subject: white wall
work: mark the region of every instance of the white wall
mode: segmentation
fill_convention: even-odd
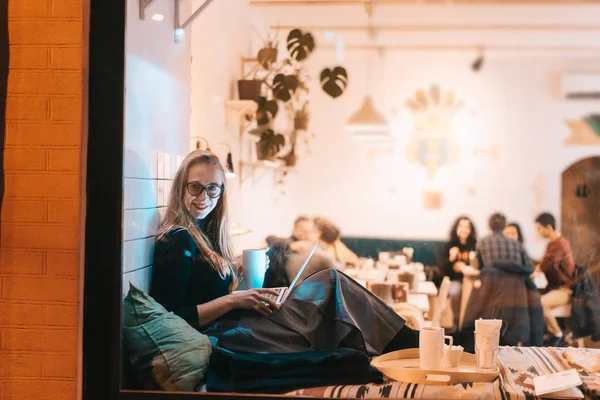
[[[375,40],[389,45],[463,45],[486,44],[500,46],[531,45],[550,47],[533,51],[489,51],[480,74],[473,73],[469,67],[476,54],[475,49],[463,51],[388,50],[378,64],[376,52],[347,49],[342,56],[350,77],[350,87],[341,98],[332,101],[317,88],[312,89],[312,126],[317,135],[311,146],[312,156],[301,156],[297,174],[297,191],[306,194],[295,210],[299,213],[326,215],[340,224],[345,234],[354,235],[443,239],[456,216],[465,213],[473,217],[480,232],[487,233],[487,218],[492,212],[500,211],[521,224],[525,231],[527,246],[535,257],[543,250],[544,244],[535,234],[533,220],[538,213],[547,210],[560,217],[561,172],[575,160],[599,153],[600,147],[565,147],[564,142],[569,133],[564,119],[577,119],[600,108],[599,101],[564,101],[557,94],[561,72],[587,70],[600,71],[600,53],[593,54],[589,51],[552,50],[553,45],[580,46],[598,46],[598,32],[594,30],[556,32],[550,31],[490,31],[438,32],[402,31],[381,33]],[[466,104],[454,123],[454,135],[462,153],[457,163],[440,169],[433,180],[428,179],[424,168],[408,162],[404,153],[413,129],[413,117],[404,103],[418,89],[426,89],[432,84],[439,84],[443,91],[451,90]],[[548,7],[503,9],[486,7],[389,7],[386,12],[376,10],[375,20],[391,25],[401,20],[404,24],[532,24],[527,15],[542,15],[535,22],[563,25],[590,24],[600,18],[600,8],[558,8]],[[350,114],[357,109],[368,88],[365,69],[369,58],[374,66],[376,103],[391,122],[394,143],[385,150],[392,153],[369,160],[369,146],[356,141],[343,127]],[[296,7],[258,8],[273,24],[322,25],[349,44],[369,42],[365,33],[335,30],[336,25],[361,25],[356,8]],[[323,48],[315,53],[310,62],[315,77],[324,66],[336,64],[336,52],[324,48],[330,46],[322,30],[314,32]],[[434,211],[424,211],[422,195],[423,190],[440,190],[444,197],[442,208]],[[471,155],[474,148],[484,148],[496,144],[499,149],[499,161]],[[475,195],[468,194],[469,186],[475,189]]]
[[[189,41],[175,44],[173,29],[173,0],[158,0],[148,9],[148,18],[143,21],[139,19],[139,0],[127,0],[125,95],[125,132],[123,222],[123,290],[125,295],[130,281],[143,290],[148,289],[154,232],[158,225],[160,208],[165,202],[165,195],[169,190],[172,178],[183,155],[187,154],[189,145],[190,107],[190,64],[191,58]],[[156,21],[151,18],[155,13],[163,16],[163,21]]]
[[[282,195],[280,189],[274,187],[275,177],[273,171],[258,170],[253,172],[246,167],[241,173],[247,177],[242,186],[239,175],[240,149],[246,153],[246,148],[241,149],[237,124],[225,128],[225,100],[237,99],[237,81],[240,77],[241,57],[253,57],[252,45],[253,27],[261,32],[265,32],[265,25],[260,16],[247,5],[247,0],[227,0],[212,2],[192,25],[191,40],[192,44],[191,117],[191,126],[192,148],[194,144],[194,136],[206,137],[217,154],[223,158],[227,155],[225,148],[213,146],[221,142],[229,144],[233,150],[235,166],[238,170],[238,177],[227,181],[230,197],[230,207],[233,221],[242,227],[252,229],[253,233],[235,238],[236,249],[240,251],[244,248],[259,246],[266,236],[274,233],[288,234],[295,215],[295,197],[293,187],[286,187],[286,195]]]
[[[148,10],[148,18],[143,21],[139,19],[139,0],[127,0],[126,52],[126,94],[125,145],[152,149],[177,154],[186,154],[188,149],[188,140],[190,125],[190,64],[191,60],[190,41],[175,43],[173,28],[173,0],[157,0]],[[151,20],[153,14],[163,15],[163,21]]]

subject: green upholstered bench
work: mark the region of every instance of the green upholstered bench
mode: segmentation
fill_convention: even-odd
[[[347,247],[360,257],[377,259],[380,251],[400,251],[405,247],[410,247],[414,249],[413,261],[422,263],[426,266],[438,266],[440,257],[445,241],[429,240],[400,239],[368,237],[342,237],[341,240]]]

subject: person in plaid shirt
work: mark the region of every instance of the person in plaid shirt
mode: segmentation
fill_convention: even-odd
[[[509,238],[503,235],[503,231],[506,226],[506,219],[504,215],[499,213],[494,213],[489,220],[489,228],[493,233],[479,241],[477,247],[477,257],[480,269],[487,267],[491,267],[497,262],[510,262],[524,266],[533,272],[535,267],[520,242]]]

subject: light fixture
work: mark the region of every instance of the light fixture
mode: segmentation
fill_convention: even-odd
[[[367,82],[369,82],[369,92],[364,98],[361,105],[350,117],[345,126],[347,130],[351,131],[356,139],[366,141],[387,141],[390,139],[388,122],[382,113],[375,108],[371,93],[373,92],[373,77],[371,71],[370,65],[367,65]],[[369,19],[368,29],[372,40],[374,33],[371,23],[372,6],[369,1],[367,8],[367,2],[365,6]],[[378,47],[379,59],[381,59],[382,48]]]
[[[151,19],[154,21],[155,21],[159,22],[164,20],[164,15],[162,14],[156,13],[152,15]]]
[[[483,48],[479,48],[479,53],[477,57],[472,63],[471,65],[471,69],[475,72],[479,72],[482,67],[485,60],[484,57],[484,53]]]
[[[226,175],[228,178],[232,178],[236,177],[236,175],[234,171],[234,166],[231,148],[228,144],[224,143],[218,143],[213,146],[217,147],[219,146],[226,147],[228,151],[226,158]]]

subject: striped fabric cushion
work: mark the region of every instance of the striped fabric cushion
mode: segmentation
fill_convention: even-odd
[[[573,368],[577,369],[581,376],[584,383],[583,392],[587,398],[598,398],[600,394],[600,378],[594,374],[600,373],[600,350],[571,348],[501,347],[498,356],[501,369],[500,379],[492,383],[468,383],[452,386],[436,386],[409,384],[393,381],[388,381],[382,384],[350,385],[303,389],[289,393],[289,395],[300,395],[316,397],[341,398],[399,398],[422,399],[458,398],[465,399],[499,399],[522,400],[536,398],[533,383],[533,378],[540,375],[558,372]]]

